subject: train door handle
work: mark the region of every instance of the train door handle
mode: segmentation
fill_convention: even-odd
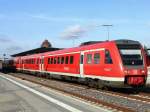
[[[112,71],[112,68],[104,68],[104,71]]]

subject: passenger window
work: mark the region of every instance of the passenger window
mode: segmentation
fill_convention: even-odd
[[[51,58],[48,58],[48,64],[51,64]]]
[[[64,57],[61,57],[61,64],[64,64]]]
[[[99,53],[95,53],[94,56],[94,64],[99,64],[100,62],[100,54]]]
[[[53,58],[51,58],[51,64],[53,64]]]
[[[39,59],[37,59],[36,62],[36,64],[39,64]]]
[[[67,56],[66,55],[65,64],[68,64],[69,57]]]
[[[83,64],[83,57],[85,56],[81,55],[80,58],[80,64]]]
[[[87,58],[86,62],[87,64],[91,64],[92,62],[92,54],[87,54]]]
[[[105,50],[105,63],[108,64],[112,64],[113,63],[112,60],[109,50]]]
[[[74,58],[73,56],[70,56],[70,64],[73,64]]]
[[[56,56],[54,59],[54,64],[56,64],[57,60]]]
[[[60,64],[60,57],[58,57],[57,60],[57,64]]]

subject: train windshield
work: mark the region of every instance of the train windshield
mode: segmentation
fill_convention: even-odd
[[[137,65],[143,65],[143,57],[141,51],[141,49],[139,48],[129,48],[125,47],[127,48],[119,48],[120,54],[124,65],[127,66],[137,66],[135,65],[139,66]]]
[[[150,50],[147,50],[148,56],[150,56]]]

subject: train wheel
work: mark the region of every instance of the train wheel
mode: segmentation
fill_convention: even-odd
[[[92,87],[97,88],[97,81],[93,79],[88,79],[87,81],[88,87]]]
[[[103,89],[104,87],[104,86],[100,80],[98,80],[97,83],[97,88],[99,89]]]

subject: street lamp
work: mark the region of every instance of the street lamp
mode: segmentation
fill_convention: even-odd
[[[4,60],[3,60],[5,64],[5,58],[6,60],[5,56],[6,58],[6,54],[3,54],[3,56]]]
[[[108,41],[109,41],[109,28],[113,26],[112,24],[103,24],[105,25],[101,25],[107,28]]]

